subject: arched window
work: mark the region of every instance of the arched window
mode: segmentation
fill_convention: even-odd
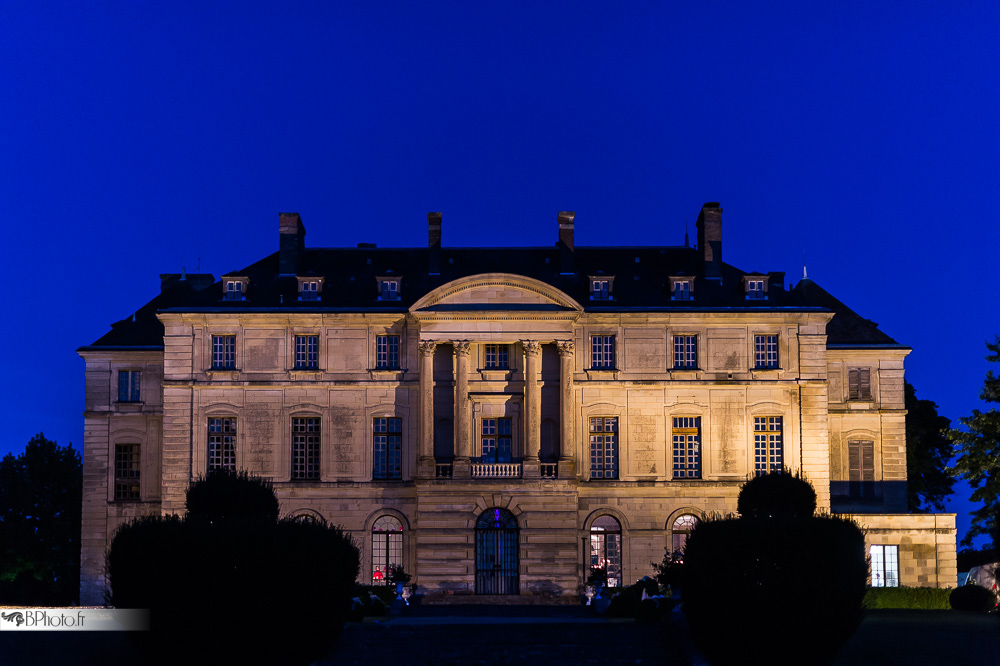
[[[402,525],[399,520],[391,516],[386,515],[378,518],[375,522],[372,529],[372,546],[371,550],[372,566],[372,584],[388,584],[389,580],[390,567],[402,564],[403,554],[403,542]]]
[[[682,562],[684,549],[686,542],[691,531],[698,522],[698,517],[689,514],[679,516],[674,522],[671,529],[671,554],[673,561]]]
[[[597,518],[592,524],[590,537],[591,563],[591,568],[607,568],[607,587],[620,587],[622,582],[621,529],[620,523],[613,516],[604,515]]]

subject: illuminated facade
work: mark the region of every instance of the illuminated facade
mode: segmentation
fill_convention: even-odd
[[[102,600],[104,554],[116,527],[133,516],[182,512],[189,481],[213,468],[247,469],[273,479],[284,515],[311,515],[346,527],[362,548],[362,580],[384,581],[392,564],[402,564],[427,595],[536,594],[575,598],[592,565],[606,565],[613,586],[647,575],[667,551],[679,550],[698,516],[734,511],[739,486],[752,474],[784,465],[802,473],[815,485],[821,509],[854,514],[867,530],[875,583],[950,587],[956,583],[955,515],[906,515],[903,362],[908,351],[808,279],[786,286],[783,273],[747,273],[722,262],[721,207],[706,203],[698,217],[698,247],[575,247],[573,213],[558,215],[558,242],[550,247],[454,249],[441,246],[441,215],[429,214],[427,248],[306,249],[304,228],[298,214],[281,214],[279,251],[232,275],[162,275],[162,293],[95,343],[79,350],[86,361],[82,603]]]

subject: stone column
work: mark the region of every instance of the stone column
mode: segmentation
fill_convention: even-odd
[[[574,445],[575,422],[574,418],[575,410],[575,402],[573,386],[574,357],[575,347],[575,341],[568,340],[556,342],[560,356],[560,412],[561,416],[560,431],[560,454],[558,474],[559,478],[570,478],[575,474]]]
[[[453,478],[469,478],[471,474],[470,410],[468,380],[470,349],[470,341],[452,341],[455,358],[455,389],[454,406],[455,410],[454,427],[454,446],[455,456],[453,470]]]
[[[522,465],[524,478],[540,477],[539,451],[540,447],[541,398],[539,381],[541,356],[541,346],[538,341],[524,340],[522,344],[525,358],[525,380],[524,391],[525,453]]]
[[[422,340],[418,342],[419,364],[419,390],[420,424],[418,447],[417,473],[419,478],[433,478],[435,474],[434,443],[434,412],[433,389],[433,363],[437,342],[430,340]]]

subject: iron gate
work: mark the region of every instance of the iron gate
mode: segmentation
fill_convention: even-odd
[[[493,508],[483,512],[476,523],[476,594],[519,594],[519,576],[518,529],[516,520],[510,512],[499,508]]]

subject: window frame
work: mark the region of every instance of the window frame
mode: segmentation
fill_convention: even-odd
[[[294,356],[293,369],[298,370],[319,370],[318,357],[319,348],[318,341],[319,336],[314,334],[296,334],[294,337]]]
[[[589,479],[615,480],[619,478],[619,439],[620,417],[616,416],[590,416],[588,420],[590,471]],[[599,421],[599,429],[594,429]],[[607,429],[610,421],[611,429]]]
[[[315,277],[298,277],[297,300],[303,302],[317,302],[322,301],[323,279]],[[312,285],[314,289],[306,289],[306,285]]]
[[[610,301],[614,300],[613,293],[613,288],[614,276],[589,276],[589,296],[591,301]],[[598,285],[604,285],[599,289]]]
[[[236,471],[237,467],[238,422],[237,417],[229,416],[209,416],[208,421],[208,427],[206,471],[210,472],[216,470]]]
[[[401,300],[402,277],[379,277],[377,280],[378,290],[377,301],[396,302]],[[388,288],[393,284],[395,288]]]
[[[511,345],[507,344],[499,344],[489,343],[484,345],[484,364],[483,369],[490,370],[510,370]],[[494,357],[491,362],[491,355]]]
[[[141,444],[129,442],[114,445],[114,456],[113,463],[114,475],[113,492],[114,501],[121,502],[141,501]]]
[[[872,544],[869,549],[869,553],[871,564],[871,587],[900,587],[899,546],[890,544]]]
[[[217,335],[213,334],[211,342],[211,351],[212,357],[211,370],[236,370],[236,334],[223,334]]]
[[[780,369],[780,357],[779,334],[775,333],[762,333],[758,334],[754,334],[754,370],[775,370]]]
[[[118,370],[118,403],[137,403],[142,402],[141,395],[141,370],[125,369]],[[123,391],[123,377],[125,379],[124,394]]]
[[[222,287],[223,291],[222,300],[229,302],[238,302],[246,300],[246,294],[248,286],[248,281],[246,278],[232,277],[222,277],[223,284]]]
[[[291,456],[290,479],[294,481],[320,481],[321,452],[321,438],[322,430],[320,417],[310,416],[298,416],[292,417],[291,432]]]
[[[783,415],[762,415],[753,417],[754,457],[754,476],[759,476],[774,471],[782,471],[784,467]]]
[[[694,278],[687,276],[669,277],[670,293],[670,300],[673,301],[685,302],[694,300]],[[681,285],[687,285],[686,289],[677,289]]]
[[[755,277],[749,278],[744,278],[745,294],[745,299],[757,301],[760,300],[767,300],[767,279],[762,277]]]
[[[697,334],[673,334],[673,348],[674,370],[694,370],[698,369],[698,338]]]
[[[601,567],[606,567],[607,579],[607,588],[620,588],[623,583],[623,528],[620,520],[609,514],[602,514],[594,519],[589,531],[590,568]],[[614,521],[614,528],[607,524]],[[608,547],[613,544],[612,548]]]
[[[373,455],[372,472],[372,480],[402,480],[402,417],[383,416],[372,418],[372,451]]]
[[[615,358],[616,360],[616,334],[591,334],[591,369],[596,370],[614,370],[616,367]]]
[[[371,539],[371,585],[390,585],[390,570],[392,566],[402,565],[404,556],[403,543],[403,536],[404,530],[402,521],[393,515],[383,514],[375,520],[370,531]],[[398,557],[398,561],[391,561],[394,554]],[[391,529],[397,525],[399,529]]]
[[[871,382],[871,367],[848,367],[848,401],[872,402],[873,398]]]
[[[375,347],[376,354],[375,361],[375,368],[381,370],[400,370],[400,360],[401,336],[397,334],[376,334]]]
[[[697,479],[702,478],[701,421],[701,416],[692,415],[688,416],[671,416],[672,474],[672,478],[680,480]]]
[[[480,461],[485,464],[498,464],[514,462],[513,447],[514,440],[513,435],[513,419],[509,417],[485,417],[481,419],[480,434]],[[492,453],[490,456],[487,451],[488,447]]]

